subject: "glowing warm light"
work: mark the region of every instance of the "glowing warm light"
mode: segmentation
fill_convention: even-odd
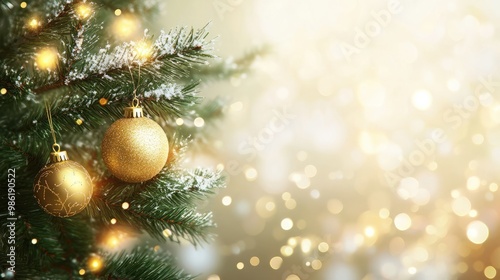
[[[238,262],[236,266],[238,268],[236,269],[242,270],[244,267],[244,263],[242,262]]]
[[[411,275],[413,275],[417,273],[417,269],[414,267],[409,267],[408,269],[408,273]]]
[[[276,205],[272,197],[265,196],[258,199],[258,200],[255,205],[255,209],[258,215],[263,218],[268,218],[272,216],[273,216],[276,211]]]
[[[245,176],[248,181],[253,181],[257,179],[258,173],[256,169],[252,167],[250,167],[245,170]]]
[[[96,255],[94,255],[90,257],[87,262],[88,269],[93,272],[96,272],[102,269],[103,265],[103,261],[101,257]]]
[[[301,245],[301,249],[303,253],[308,253],[310,252],[312,247],[312,243],[310,239],[306,238],[304,238],[303,240],[302,238]]]
[[[31,29],[35,29],[39,27],[41,23],[35,18],[34,18],[30,19],[30,20],[28,24]]]
[[[84,275],[86,273],[85,269],[80,269],[79,271],[79,275]]]
[[[168,238],[169,237],[172,235],[172,231],[169,229],[164,229],[166,230],[162,230],[164,231],[162,232],[164,236]]]
[[[267,211],[271,211],[275,210],[276,205],[275,204],[274,202],[270,201],[265,204],[265,208]]]
[[[23,2],[20,3],[20,7],[24,9],[25,8],[27,7],[27,3],[23,1]]]
[[[89,17],[92,13],[93,10],[92,9],[90,5],[85,3],[80,3],[76,8],[76,13],[80,19],[85,19]]]
[[[58,59],[58,55],[56,51],[52,48],[45,48],[38,52],[36,56],[36,62],[37,66],[41,69],[48,70],[54,69],[57,64]]]
[[[292,237],[288,239],[287,244],[289,244],[291,246],[295,247],[298,243],[297,238]]]
[[[322,262],[319,260],[314,260],[311,262],[311,266],[314,270],[318,270],[321,269],[322,265]]]
[[[289,177],[291,181],[295,182],[295,183],[299,189],[306,189],[309,187],[310,187],[311,182],[309,177],[305,176],[305,174],[293,173],[289,176]]]
[[[116,16],[120,16],[122,13],[121,9],[116,9],[114,12],[114,13]]]
[[[125,15],[127,16],[123,16],[117,17],[112,27],[115,36],[123,40],[130,39],[136,34],[139,29],[140,25],[139,21],[134,17],[130,15]]]
[[[135,45],[135,51],[138,58],[143,59],[148,59],[153,53],[153,48],[151,44],[149,42],[145,41],[141,41]],[[197,127],[202,127],[204,124],[204,120],[199,117],[195,119],[194,124]]]
[[[397,229],[401,231],[405,231],[409,229],[410,228],[412,223],[411,219],[409,215],[405,213],[399,213],[394,219],[394,223]]]
[[[115,248],[119,245],[119,241],[117,236],[113,235],[111,235],[107,238],[106,242],[106,246],[110,248]]]
[[[494,279],[496,277],[497,273],[496,269],[494,268],[496,267],[491,266],[487,266],[484,270],[484,275],[489,279]]]
[[[229,196],[224,196],[222,199],[222,203],[224,206],[228,206],[231,205],[232,201],[232,198]]]
[[[128,202],[123,202],[122,204],[122,208],[126,210],[127,209],[131,206],[130,205]]]
[[[472,176],[468,178],[467,183],[467,189],[471,191],[473,191],[477,190],[480,186],[481,181],[480,180],[477,176]]]
[[[78,119],[74,122],[78,125],[82,125],[83,124],[83,120],[82,119]]]
[[[285,201],[291,198],[292,197],[290,193],[288,192],[284,192],[281,196],[284,201],[285,199]]]
[[[113,217],[110,221],[110,223],[114,225],[115,224],[117,223],[117,220],[114,218]]]
[[[285,280],[300,280],[302,279],[298,276],[294,274],[291,274],[287,276]]]
[[[422,111],[426,110],[430,108],[432,104],[432,95],[426,90],[418,90],[413,94],[412,99],[412,103],[415,108]]]
[[[253,266],[258,266],[260,263],[260,259],[258,257],[254,256],[250,259],[250,264]]]
[[[5,95],[7,93],[7,89],[5,88],[1,88],[0,90],[0,94]]]
[[[276,270],[280,269],[281,265],[282,265],[283,259],[281,257],[277,256],[275,257],[273,257],[270,261],[270,265],[272,269]]]
[[[108,102],[108,100],[107,99],[103,97],[104,98],[100,98],[99,100],[99,104],[103,106],[107,104]]]
[[[32,244],[37,244],[38,240],[35,238],[34,237],[31,241]]]
[[[364,231],[364,235],[367,237],[373,237],[375,234],[375,229],[373,227],[369,226],[365,228]]]
[[[400,182],[397,192],[400,197],[405,200],[416,197],[418,195],[419,189],[419,181],[412,177],[404,177]]]
[[[290,199],[285,202],[285,206],[286,208],[291,210],[295,209],[295,208],[297,204],[295,200],[294,199]]]
[[[467,227],[467,236],[470,241],[475,244],[480,244],[484,243],[487,239],[489,235],[489,230],[487,226],[483,222],[479,221],[475,220],[477,221],[472,221]]]
[[[286,231],[290,230],[293,226],[293,222],[290,218],[286,218],[281,221],[281,225],[282,229]]]
[[[471,202],[470,201],[467,197],[461,196],[454,199],[452,205],[453,212],[458,216],[465,216],[469,214],[472,208]]]
[[[379,210],[379,217],[383,219],[385,219],[389,217],[390,213],[390,212],[387,208],[383,208]]]
[[[477,210],[473,209],[468,213],[469,217],[473,217],[471,218],[477,217],[478,213]]]
[[[291,256],[293,254],[294,250],[291,246],[285,245],[283,246],[282,246],[280,250],[281,254],[285,257]]]
[[[495,183],[491,183],[489,186],[489,190],[492,192],[496,192],[498,189],[498,184]]]
[[[176,124],[179,126],[183,125],[184,124],[184,120],[181,118],[177,118],[176,120]]]
[[[321,242],[318,246],[318,250],[323,253],[326,253],[329,249],[329,247],[328,243],[324,242]]]

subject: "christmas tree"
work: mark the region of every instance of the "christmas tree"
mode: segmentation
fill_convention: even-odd
[[[212,213],[200,213],[196,205],[225,184],[220,172],[203,169],[183,169],[181,160],[189,148],[203,139],[207,126],[222,114],[221,101],[202,102],[196,91],[201,80],[226,76],[242,70],[236,63],[209,65],[213,43],[205,29],[176,28],[153,36],[146,30],[141,40],[125,41],[119,35],[137,27],[132,17],[147,17],[156,10],[154,1],[126,1],[104,0],[94,3],[75,0],[18,1],[2,0],[0,4],[0,99],[1,155],[0,169],[2,173],[1,216],[2,278],[14,279],[193,279],[176,265],[175,257],[147,243],[116,252],[102,245],[111,234],[111,244],[120,230],[130,234],[146,234],[158,242],[178,242],[187,240],[196,245],[212,238]],[[122,23],[116,23],[115,18],[123,18]],[[122,127],[116,128],[117,123],[127,123]]]

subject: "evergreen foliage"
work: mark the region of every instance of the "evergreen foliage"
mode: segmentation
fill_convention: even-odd
[[[187,170],[180,165],[182,157],[194,142],[203,137],[204,129],[191,125],[195,118],[201,116],[208,125],[223,114],[223,102],[219,99],[203,103],[196,91],[201,79],[224,78],[241,72],[255,56],[253,52],[235,63],[220,62],[213,65],[212,42],[205,28],[198,29],[176,28],[155,37],[145,32],[143,40],[132,42],[120,42],[106,29],[115,9],[146,17],[155,11],[155,1],[105,0],[94,3],[77,0],[49,0],[29,1],[27,7],[21,8],[21,0],[0,0],[0,87],[7,91],[0,96],[0,147],[2,180],[6,181],[8,169],[15,169],[16,262],[15,279],[193,279],[177,267],[174,256],[157,252],[144,246],[128,251],[110,254],[98,246],[98,235],[113,227],[111,220],[116,219],[120,225],[134,232],[148,234],[157,240],[178,242],[183,239],[196,245],[211,238],[210,228],[214,226],[211,213],[199,213],[196,203],[205,199],[224,186],[224,180],[218,172],[203,169]],[[160,173],[150,181],[137,184],[124,183],[107,172],[100,156],[100,144],[105,129],[115,120],[122,117],[124,108],[131,102],[135,84],[144,111],[165,128],[171,145],[168,163]],[[33,181],[36,174],[47,162],[51,146],[51,137],[44,106],[47,102],[50,106],[57,138],[72,159],[83,165],[91,174],[95,192],[86,211],[69,218],[56,218],[44,212],[33,197]],[[8,251],[6,227],[10,216],[5,210],[8,200],[7,192],[2,187],[0,220],[2,229],[1,245],[2,252]],[[47,70],[37,65],[37,54],[46,47],[57,51],[57,66]],[[100,272],[90,273],[86,261],[94,254],[104,257],[104,266]],[[91,7],[91,14],[83,18],[76,10],[83,3]],[[138,48],[138,44],[151,44],[150,52],[145,56]],[[3,252],[0,259],[3,274],[10,267]],[[175,124],[177,117],[186,121],[182,127]],[[29,25],[34,16],[39,23],[33,28]],[[123,209],[122,202],[128,202],[131,208]],[[164,230],[169,230],[172,234],[166,238]],[[82,268],[87,270],[83,277],[79,272]]]

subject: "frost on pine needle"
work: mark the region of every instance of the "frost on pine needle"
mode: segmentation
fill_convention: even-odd
[[[161,84],[159,88],[153,90],[147,91],[143,94],[145,98],[151,98],[157,101],[161,99],[171,100],[172,98],[182,96],[183,94],[182,90],[183,88],[175,84]]]
[[[176,63],[185,63],[189,65],[192,62],[203,64],[205,62],[202,58],[207,56],[205,47],[212,43],[205,40],[207,32],[203,29],[189,32],[182,28],[176,29],[167,33],[162,31],[156,40],[148,47],[149,36],[145,30],[145,39],[138,42],[125,42],[120,45],[113,48],[108,44],[102,48],[95,54],[82,54],[82,67],[76,67],[71,70],[66,80],[66,84],[76,80],[82,80],[92,75],[96,75],[107,76],[111,71],[118,70],[127,70],[129,68],[140,66],[145,67],[151,65],[153,69],[160,69],[165,60],[172,59],[176,57],[184,60]],[[79,47],[77,42],[75,49]]]
[[[180,185],[172,186],[171,191],[179,190],[195,190],[208,191],[208,190],[221,187],[221,175],[217,172],[207,169],[198,168],[193,171],[188,171],[186,175],[182,176],[179,180]]]

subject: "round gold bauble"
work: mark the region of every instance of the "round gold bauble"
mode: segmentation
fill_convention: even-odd
[[[67,159],[66,151],[51,153],[51,163],[41,169],[35,178],[34,185],[34,195],[38,203],[42,209],[53,216],[62,217],[69,217],[75,215],[80,212],[89,204],[93,191],[92,181],[88,173],[85,168],[76,162]]]
[[[109,127],[104,136],[101,149],[104,162],[112,174],[121,180],[131,183],[136,183],[146,181],[150,179],[159,173],[165,165],[168,157],[169,148],[167,136],[161,127],[154,121],[148,118],[142,116],[142,110],[137,115],[128,114],[127,110],[137,110],[141,109],[129,107],[126,111],[125,117],[116,121]]]

